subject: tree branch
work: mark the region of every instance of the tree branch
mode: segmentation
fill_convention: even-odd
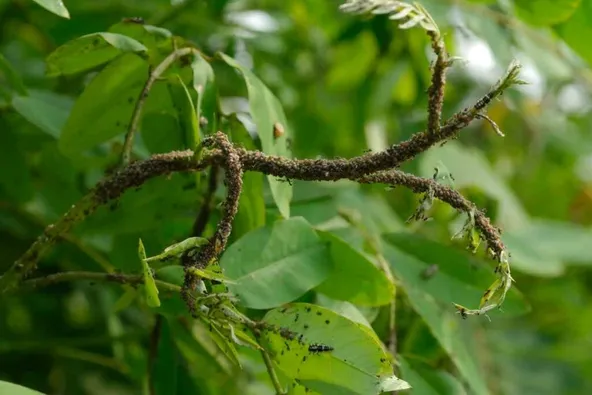
[[[176,172],[199,171],[211,165],[225,167],[229,193],[225,206],[224,220],[218,225],[213,245],[200,256],[200,262],[208,262],[224,249],[231,226],[230,218],[234,218],[242,184],[241,171],[257,171],[265,174],[292,179],[323,181],[333,181],[347,179],[368,183],[372,182],[405,185],[417,191],[425,191],[426,183],[422,179],[399,172],[383,173],[414,157],[434,145],[453,137],[479,115],[485,107],[511,85],[523,83],[517,77],[520,66],[514,61],[504,77],[484,96],[473,106],[454,115],[443,125],[438,134],[419,132],[406,141],[394,145],[382,152],[363,155],[349,159],[289,159],[234,147],[227,142],[221,142],[220,132],[209,144],[220,146],[203,153],[200,161],[194,161],[192,150],[176,151],[166,154],[155,155],[148,159],[129,164],[101,182],[75,205],[56,223],[47,227],[43,233],[0,279],[0,295],[17,286],[20,281],[34,270],[39,260],[55,242],[57,238],[90,215],[100,206],[120,197],[128,189],[138,187],[151,178]],[[439,198],[458,208],[473,208],[472,204],[454,191],[435,185],[434,190]],[[503,249],[503,245],[486,217],[477,214],[477,225],[484,233],[489,244],[499,254]],[[232,192],[230,185],[234,185]]]
[[[487,242],[489,248],[494,252],[496,257],[502,255],[506,249],[500,237],[499,230],[491,224],[489,218],[472,203],[458,192],[449,187],[439,184],[435,180],[419,177],[399,171],[394,170],[375,173],[361,178],[355,181],[366,184],[372,184],[379,183],[389,185],[401,185],[406,187],[416,193],[425,193],[432,190],[433,195],[440,200],[445,202],[457,210],[467,213],[474,213],[475,226]]]
[[[204,198],[197,216],[192,228],[192,236],[198,237],[202,235],[207,225],[210,214],[212,207],[212,201],[215,195],[217,184],[219,168],[216,166],[212,166],[209,173],[207,190],[206,190]]]

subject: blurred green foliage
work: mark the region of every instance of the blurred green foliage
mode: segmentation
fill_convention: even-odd
[[[277,310],[261,311],[289,301],[317,304],[333,318],[355,322],[364,342],[388,339],[388,294],[392,286],[374,264],[383,255],[396,277],[397,375],[412,384],[414,394],[592,394],[592,337],[592,271],[592,163],[591,68],[592,0],[531,1],[525,0],[421,0],[442,30],[450,54],[465,59],[450,69],[443,115],[447,117],[481,97],[515,57],[525,65],[521,77],[531,84],[507,91],[487,112],[506,135],[501,139],[487,122],[474,122],[457,140],[429,150],[402,168],[428,178],[438,166],[454,175],[454,187],[477,204],[504,230],[503,239],[510,251],[516,290],[509,294],[504,311],[464,321],[454,313],[451,302],[474,304],[493,278],[493,268],[482,252],[473,257],[449,238],[460,229],[465,218],[439,201],[430,212],[434,221],[406,226],[403,221],[416,207],[418,197],[400,187],[388,192],[383,186],[360,186],[350,183],[285,182],[248,172],[230,245],[221,262],[229,278],[252,278],[258,269],[264,274],[245,288],[244,312],[254,319],[287,320]],[[293,157],[350,157],[385,148],[425,128],[431,51],[422,29],[401,30],[385,16],[355,16],[340,14],[337,1],[289,0],[66,1],[52,0],[0,0],[0,272],[7,270],[49,223],[53,223],[117,164],[134,104],[151,68],[171,53],[173,43],[191,42],[208,57],[219,51],[235,58],[212,62],[214,89],[199,99],[194,88],[189,93],[191,106],[204,99],[205,133],[217,126],[248,149],[260,146],[267,152],[290,156],[272,144],[272,125],[279,120],[290,138]],[[50,394],[274,394],[262,357],[247,347],[232,348],[203,323],[190,321],[179,299],[160,294],[162,306],[150,309],[132,286],[76,281],[2,297],[0,304],[0,379]],[[136,251],[141,237],[149,257],[188,237],[208,192],[204,175],[178,174],[152,180],[96,213],[66,236],[40,264],[35,277],[63,271],[143,273]],[[133,154],[136,158],[188,147],[191,121],[180,116],[178,90],[193,82],[195,68],[181,63],[155,84],[146,104]],[[305,373],[319,393],[340,393],[317,377],[332,359],[316,360]],[[218,205],[225,195],[220,182],[204,234],[211,235],[219,218]],[[157,279],[180,285],[180,272],[166,268],[156,271]],[[217,94],[226,122],[215,126],[211,95]],[[358,214],[361,226],[352,226],[338,214],[344,209]],[[0,394],[26,395],[8,384],[0,381]],[[257,128],[268,133],[255,142],[248,136]],[[333,373],[359,384],[346,368]],[[141,16],[151,28],[121,19]],[[337,327],[335,336],[348,336],[353,327]],[[291,382],[290,372],[279,371],[281,382]],[[268,92],[257,103],[251,90]],[[435,264],[439,268],[427,277],[422,274]],[[347,350],[364,355],[363,346]],[[380,246],[369,254],[369,242]],[[264,243],[275,246],[265,255]],[[271,346],[282,340],[269,336]],[[357,363],[373,365],[359,356]],[[278,269],[282,281],[272,279]]]

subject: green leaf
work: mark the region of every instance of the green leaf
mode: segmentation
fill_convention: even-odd
[[[243,187],[239,202],[239,208],[233,224],[233,231],[231,235],[232,239],[237,239],[252,230],[256,229],[265,225],[265,220],[266,210],[264,197],[264,178],[263,174],[256,172],[246,172],[243,176]],[[241,122],[237,119],[236,114],[228,117],[231,138],[234,143],[243,145],[247,149],[251,150],[256,149],[255,145],[247,131]]]
[[[146,262],[161,261],[166,261],[172,259],[179,258],[185,252],[189,250],[197,248],[209,243],[208,239],[200,237],[190,237],[178,243],[173,244],[165,248],[162,253],[152,257],[146,258]]]
[[[209,330],[209,334],[211,338],[218,347],[230,361],[238,367],[242,367],[239,359],[239,355],[237,350],[233,343],[222,333],[216,324],[204,318],[203,320]]]
[[[372,330],[361,324],[354,322],[327,309],[310,304],[298,303],[284,308],[272,310],[266,314],[263,321],[278,328],[286,328],[282,331],[270,329],[264,330],[261,336],[277,367],[291,379],[297,379],[300,384],[325,395],[349,393],[364,394],[378,394],[383,391],[409,388],[408,384],[392,375],[393,368],[389,356],[381,343]],[[309,347],[314,344],[320,344],[331,347],[330,351],[318,352],[310,351]],[[286,329],[292,332],[286,334]]]
[[[589,21],[589,17],[592,12],[592,0],[581,0],[581,6],[573,13],[572,17],[556,27],[557,32],[570,47],[590,65],[592,65],[592,48],[589,44],[588,38],[592,33],[592,26]]]
[[[27,89],[21,77],[7,60],[4,55],[0,54],[0,70],[4,76],[7,81],[10,82],[13,87],[18,93],[20,95],[27,95]]]
[[[457,189],[469,186],[477,186],[490,196],[498,200],[499,204],[499,216],[497,220],[504,229],[518,228],[528,223],[528,217],[520,202],[513,192],[498,175],[494,172],[483,153],[473,148],[464,147],[455,142],[448,142],[445,146],[432,150],[427,151],[423,157],[420,166],[420,172],[422,176],[431,178],[435,167],[440,161],[448,168],[455,180],[455,185]]]
[[[157,288],[152,274],[152,270],[148,264],[146,260],[146,254],[144,246],[141,239],[139,239],[138,252],[139,257],[142,265],[143,271],[144,287],[147,304],[150,307],[160,307],[160,301],[158,295],[159,292]]]
[[[216,281],[221,282],[227,284],[233,284],[234,282],[222,274],[210,269],[214,265],[210,265],[208,268],[204,269],[195,268],[191,268],[191,271],[197,275],[202,278]]]
[[[218,108],[217,97],[217,92],[215,82],[214,72],[210,64],[200,55],[196,54],[191,64],[193,72],[193,87],[197,93],[196,110],[197,118],[201,123],[202,117],[206,121],[204,128],[201,132],[204,135],[210,134],[216,132],[216,113]]]
[[[533,275],[546,276],[556,276],[562,274],[567,263],[575,263],[588,265],[592,264],[592,252],[587,244],[592,237],[592,230],[574,224],[541,220],[536,220],[522,228],[505,232],[502,237],[512,255],[511,263],[522,271]]]
[[[89,70],[105,63],[113,59],[124,52],[146,52],[147,48],[139,42],[129,37],[119,34],[104,32],[100,32],[83,36],[69,42],[59,47],[47,57],[47,75],[50,77],[73,74]]]
[[[183,150],[187,148],[187,143],[184,131],[181,125],[181,121],[177,116],[172,114],[152,112],[143,116],[141,124],[141,137],[144,144],[148,151],[153,154],[158,153],[165,153],[177,150]],[[173,90],[182,89],[181,87],[173,88],[169,87],[169,91],[171,96],[171,99],[174,103],[174,95]]]
[[[318,228],[324,230],[342,227],[344,221],[340,216],[340,211],[345,211],[356,216],[366,231],[378,235],[385,233],[399,231],[404,229],[403,223],[389,205],[383,196],[365,193],[358,184],[348,181],[341,181],[333,183],[311,182],[300,181],[296,180],[294,184],[296,197],[292,204],[292,215],[304,217]]]
[[[387,235],[383,238],[388,244],[384,245],[384,255],[391,266],[396,278],[403,282],[406,290],[410,288],[416,289],[426,293],[450,307],[450,311],[455,312],[452,303],[456,303],[466,306],[478,306],[481,296],[496,278],[492,268],[473,258],[469,253],[447,245],[441,244],[418,235],[400,233]],[[520,293],[513,287],[508,294],[503,305],[503,313],[492,312],[491,314],[516,315],[525,313],[530,310]],[[433,264],[438,265],[438,272],[430,278],[426,279],[422,273]]]
[[[73,104],[70,98],[47,91],[30,90],[26,96],[13,96],[12,103],[14,109],[26,119],[43,131],[57,139],[59,139],[62,130],[65,124]]]
[[[280,220],[268,226],[250,232],[231,245],[221,258],[220,264],[227,276],[233,280],[236,284],[229,284],[229,289],[239,297],[242,305],[256,309],[268,309],[292,301],[318,285],[328,277],[332,266],[326,244],[318,236],[308,223],[301,216],[286,220]]]
[[[534,1],[530,0],[514,0],[514,6],[517,16],[524,21],[533,25],[553,25],[567,20],[576,10],[579,7],[582,0],[538,0]]]
[[[141,58],[132,53],[125,53],[112,62],[97,75],[93,79],[76,101],[62,132],[59,143],[60,150],[68,157],[78,157],[83,152],[118,135],[126,134],[129,125],[135,104],[147,78],[149,65]],[[166,83],[156,81],[144,106],[143,115],[154,111],[166,114],[173,111],[170,95],[167,90]]]
[[[411,394],[432,395],[465,395],[467,394],[462,384],[455,377],[444,371],[434,370],[432,366],[423,366],[419,363],[412,360],[399,356],[398,359],[402,375],[405,380],[411,384],[413,388]]]
[[[144,45],[148,49],[151,56],[151,61],[158,63],[173,51],[173,35],[169,30],[155,26],[124,20],[111,26],[108,30],[110,33],[114,33],[130,37]]]
[[[124,292],[118,300],[114,304],[112,310],[113,313],[117,313],[126,309],[131,305],[138,295],[138,293],[136,289],[130,286],[130,287],[125,288]]]
[[[178,352],[168,320],[162,319],[160,315],[157,319],[160,319],[160,328],[157,348],[156,349],[156,355],[154,356],[152,369],[150,377],[150,384],[153,389],[153,395],[169,395],[177,387],[178,357]]]
[[[64,4],[62,0],[33,0],[38,4],[49,11],[61,17],[69,19],[70,17],[69,13]]]
[[[7,127],[8,124],[0,117],[0,169],[9,169],[11,170],[0,171],[0,191],[3,195],[20,204],[28,201],[34,196],[35,190],[32,186],[30,168],[27,162],[25,152],[26,152],[18,135],[18,131]]]
[[[428,294],[411,286],[406,286],[405,289],[411,305],[424,320],[432,333],[450,357],[463,377],[476,395],[488,395],[489,393],[484,376],[477,363],[477,354],[472,345],[473,333],[469,330],[470,321],[465,321],[452,311],[449,304],[441,304]],[[395,264],[391,262],[394,270]]]
[[[77,228],[87,234],[102,234],[118,235],[137,232],[150,231],[151,234],[165,236],[168,228],[176,229],[175,233],[161,242],[160,247],[165,246],[172,239],[182,239],[195,220],[186,214],[195,210],[195,203],[194,174],[190,173],[181,174],[177,173],[167,177],[157,177],[145,182],[139,190],[129,190],[113,204],[101,206],[94,215],[90,216]],[[143,235],[144,240],[147,235]],[[126,262],[131,262],[128,258]]]
[[[292,135],[289,131],[288,123],[281,104],[277,98],[263,83],[259,78],[255,76],[252,72],[227,55],[220,53],[220,57],[229,65],[239,70],[245,80],[248,89],[250,110],[254,122],[257,128],[257,132],[260,139],[263,152],[270,155],[275,155],[285,157],[291,157],[291,153],[287,145],[287,138]],[[274,200],[281,214],[285,218],[290,218],[290,203],[292,196],[292,186],[288,183],[282,182],[275,177],[270,175],[268,179]],[[275,124],[279,124],[284,131],[283,135],[276,137],[274,135]]]
[[[336,313],[353,321],[363,325],[369,328],[372,328],[371,324],[369,323],[367,319],[357,307],[352,304],[348,302],[335,300],[329,298],[321,294],[316,294],[316,301],[318,305],[329,309]]]
[[[177,111],[177,116],[183,139],[183,149],[195,149],[201,140],[199,128],[199,123],[194,104],[189,91],[179,75],[175,75],[169,79],[169,89],[173,103],[173,104]]]
[[[13,395],[43,395],[42,393],[16,384],[0,380],[0,394]]]
[[[205,380],[212,377],[220,377],[227,380],[226,374],[230,374],[233,368],[233,366],[224,354],[220,352],[219,348],[212,338],[208,327],[206,327],[199,322],[191,326],[184,325],[178,320],[172,318],[169,322],[174,340],[180,352],[191,366],[200,366],[199,372],[195,372]]]
[[[380,306],[390,303],[394,293],[394,285],[386,278],[385,274],[364,255],[340,238],[328,232],[318,232],[322,240],[330,242],[329,248],[333,264],[333,272],[316,290],[334,299],[343,300],[362,306]]]
[[[130,121],[134,104],[138,97],[148,73],[148,64],[134,54],[124,54],[106,67],[92,80],[77,100],[65,125],[59,143],[60,150],[67,156],[73,156],[126,131]]]
[[[332,50],[333,66],[326,75],[326,82],[329,87],[340,90],[353,89],[366,79],[375,63],[379,48],[375,35],[369,31],[364,31],[360,34],[356,35],[355,39],[351,41],[345,41],[337,44]]]

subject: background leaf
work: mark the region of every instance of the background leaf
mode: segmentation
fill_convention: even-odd
[[[263,228],[253,230],[231,245],[222,256],[220,263],[226,274],[235,284],[229,284],[229,289],[239,297],[242,305],[257,309],[271,308],[294,300],[319,284],[328,277],[332,265],[326,245],[303,218],[296,217],[288,220],[280,220]]]
[[[38,127],[45,132],[57,139],[59,139],[62,129],[65,124],[72,107],[72,101],[67,97],[59,95],[49,91],[42,91],[30,90],[26,96],[15,96],[12,100],[12,104],[15,110],[30,122]]]
[[[467,306],[477,305],[484,291],[495,279],[492,267],[486,266],[472,257],[468,252],[460,251],[452,247],[443,245],[415,235],[399,233],[385,236],[384,254],[392,268],[394,275],[405,284],[405,289],[412,288],[429,294],[434,298],[444,303],[452,308],[452,302]],[[504,306],[504,314],[523,314],[529,310],[522,296],[513,287],[507,296]],[[424,271],[432,265],[437,265],[438,270],[434,276],[426,279],[423,275]]]
[[[472,338],[470,330],[464,322],[459,320],[457,315],[446,305],[439,304],[428,294],[412,288],[407,288],[407,294],[411,305],[423,318],[433,334],[440,344],[448,354],[474,393],[480,395],[490,394],[483,373],[480,369],[474,356],[475,351],[471,344]]]
[[[123,52],[143,52],[148,51],[146,47],[132,38],[119,34],[104,32],[99,33],[94,33],[80,37],[61,46],[49,55],[47,59],[47,75],[52,77],[77,73],[89,70],[110,61]]]
[[[4,381],[0,381],[0,393],[4,393],[14,395],[43,395],[39,392],[13,383],[11,383]]]
[[[239,70],[244,79],[248,89],[250,110],[254,122],[257,127],[257,133],[260,140],[263,152],[272,155],[276,155],[284,157],[292,157],[287,145],[287,140],[291,135],[288,123],[282,107],[279,101],[267,87],[249,70],[235,60],[220,52],[220,57],[229,65]],[[280,212],[284,218],[290,218],[290,208],[289,204],[292,197],[292,186],[288,183],[279,181],[276,177],[267,176],[271,188],[272,194]],[[279,123],[284,131],[283,135],[277,138],[274,135],[274,124]]]
[[[343,240],[328,232],[318,232],[322,239],[329,242],[329,248],[333,265],[333,272],[323,283],[316,288],[317,291],[335,299],[348,301],[352,303],[364,306],[377,306],[389,304],[394,294],[394,285],[388,281],[384,273],[365,256],[350,246]]]
[[[514,3],[517,15],[523,20],[534,25],[552,25],[567,20],[579,6],[582,0],[563,0],[555,1],[551,0],[535,1],[535,2],[527,0],[514,0]]]
[[[64,4],[62,0],[32,0],[44,8],[55,14],[64,18],[70,18],[69,13]]]

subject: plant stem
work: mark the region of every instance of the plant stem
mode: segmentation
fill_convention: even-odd
[[[437,57],[432,70],[431,84],[428,90],[428,122],[427,133],[432,134],[439,133],[441,125],[441,117],[444,99],[444,92],[446,81],[446,70],[449,65],[447,53],[441,36],[439,32],[429,31],[428,34],[431,40],[432,48]]]
[[[143,284],[144,280],[142,275],[136,275],[112,273],[86,272],[82,271],[73,271],[69,272],[63,272],[24,281],[17,290],[22,291],[28,291],[65,282],[78,281],[112,282],[131,285],[133,286]],[[157,287],[161,290],[176,292],[180,292],[180,287],[176,285],[159,280],[155,280]]]
[[[192,236],[201,236],[206,228],[210,215],[212,208],[212,201],[215,195],[217,185],[219,168],[216,166],[212,166],[210,169],[210,173],[208,179],[208,185],[207,190],[204,197],[198,214],[193,225]]]
[[[269,376],[276,391],[276,395],[284,395],[285,393],[282,388],[277,375],[273,366],[273,363],[269,355],[266,350],[261,350],[261,353],[268,372]]]

